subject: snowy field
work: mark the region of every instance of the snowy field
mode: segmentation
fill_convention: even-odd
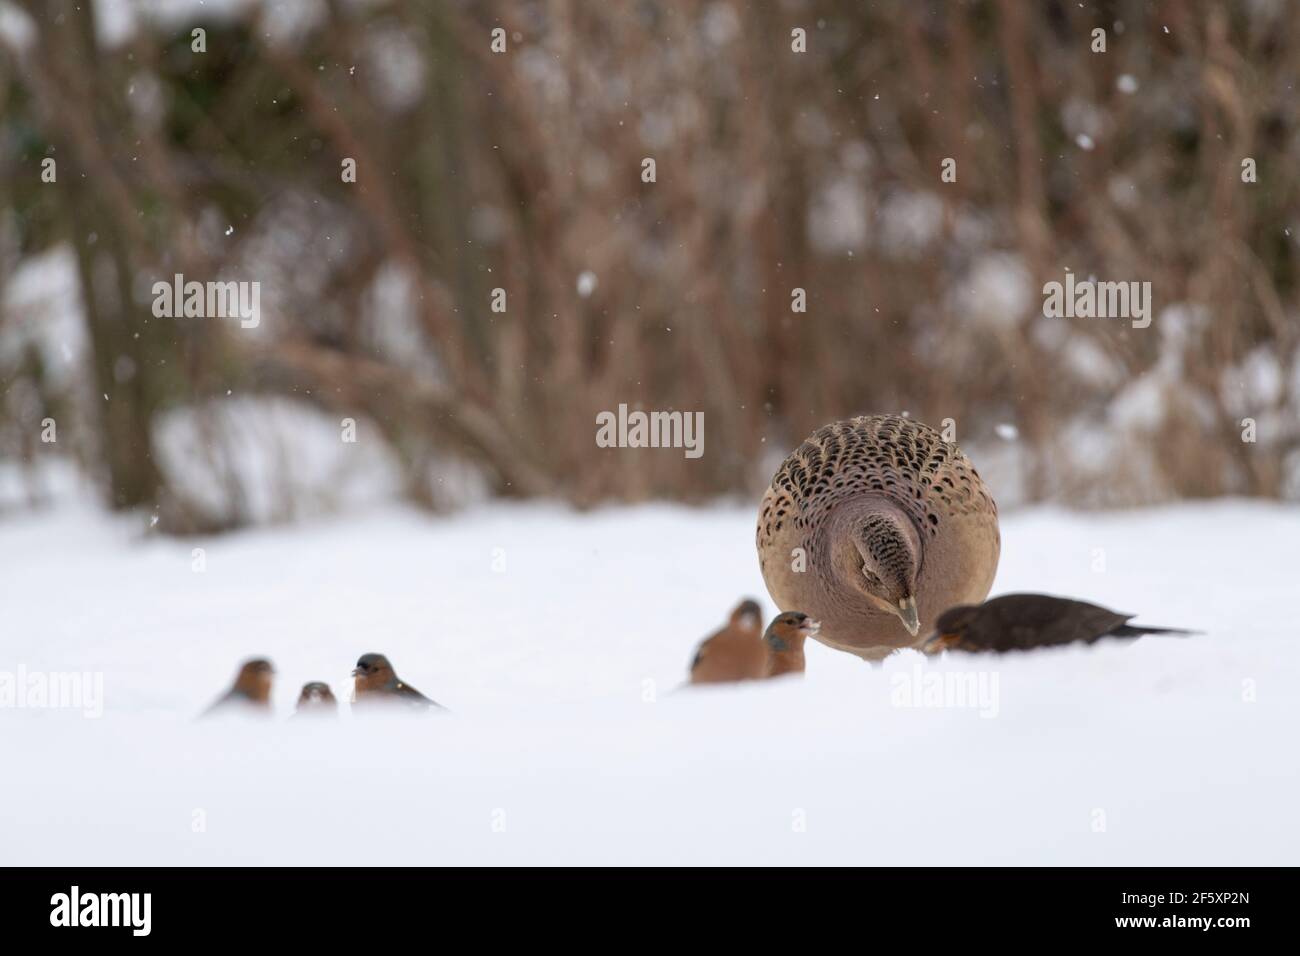
[[[557,507],[494,506],[443,519],[395,508],[193,542],[146,536],[141,526],[73,503],[0,521],[1,672],[103,672],[103,716],[72,708],[0,709],[6,772],[0,799],[0,862],[14,864],[1296,864],[1299,860],[1300,627],[1295,622],[1300,508],[1227,501],[1100,516],[1040,509],[1003,516],[1003,559],[994,591],[1039,590],[1083,597],[1138,614],[1141,622],[1203,628],[1205,637],[1102,644],[1003,659],[899,654],[879,669],[814,645],[806,680],[676,693],[696,643],[747,593],[766,599],[753,550],[753,509],[652,506],[575,515]],[[304,680],[328,680],[342,699],[358,654],[385,651],[404,678],[451,709],[450,716],[326,721],[285,720]],[[275,721],[193,721],[228,684],[241,657],[269,655],[279,669]],[[195,572],[192,548],[204,548],[205,571]]]

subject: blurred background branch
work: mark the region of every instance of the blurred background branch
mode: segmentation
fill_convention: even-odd
[[[112,508],[149,510],[166,531],[208,530],[289,517],[335,501],[353,483],[444,509],[486,496],[549,496],[577,503],[754,493],[787,449],[822,422],[856,413],[904,410],[934,424],[947,417],[1003,498],[1109,505],[1228,494],[1300,498],[1300,98],[1300,18],[1287,2],[951,2],[648,0],[633,4],[364,0],[188,2],[0,0],[0,449],[5,507],[26,507],[45,496],[39,465],[57,460],[94,481]],[[1043,318],[1041,287],[1069,270],[1081,278],[1151,281],[1156,319],[1146,330],[1119,321]],[[597,449],[595,416],[619,406],[705,412],[706,455]],[[233,320],[155,317],[150,287],[179,273],[188,279],[260,282],[262,319],[255,329]],[[360,422],[356,444],[339,443],[343,418]],[[807,30],[807,54],[791,51],[792,29]],[[1257,442],[1241,441],[1243,417],[1258,422]],[[1258,182],[1241,181],[1244,158],[1258,163]],[[806,289],[807,312],[791,311],[793,289]],[[1106,30],[1107,51],[1092,52],[1092,29]],[[655,159],[656,181],[642,182],[643,159]],[[947,158],[956,160],[956,182],[939,178]],[[492,49],[493,29],[505,29],[506,52]],[[59,439],[40,440],[51,418]]]

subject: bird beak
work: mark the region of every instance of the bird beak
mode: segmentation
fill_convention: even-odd
[[[925,639],[920,648],[921,652],[929,654],[935,654],[949,650],[960,637],[960,633],[943,633],[936,630]]]
[[[919,633],[919,618],[914,596],[910,596],[899,601],[897,614],[910,634],[914,637]]]
[[[354,678],[360,676],[360,672],[359,668],[355,668],[350,672],[350,676]]]
[[[819,633],[821,626],[821,622],[812,618],[808,618],[803,623],[802,628],[808,635],[812,636]]]

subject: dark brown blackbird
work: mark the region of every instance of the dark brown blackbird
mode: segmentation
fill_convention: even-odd
[[[426,697],[413,687],[398,678],[389,661],[383,654],[367,653],[360,657],[352,674],[355,679],[354,697],[353,701],[354,707],[372,704],[400,704],[412,709],[443,709],[440,705]]]
[[[972,652],[1005,652],[1082,642],[1090,644],[1104,637],[1135,638],[1147,634],[1188,635],[1196,632],[1175,628],[1135,625],[1127,623],[1134,615],[1124,614],[1082,601],[1039,594],[1019,593],[999,596],[978,605],[960,605],[947,609],[936,620],[935,629],[921,649],[929,653],[950,649]]]

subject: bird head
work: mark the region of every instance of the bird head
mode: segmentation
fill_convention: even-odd
[[[733,609],[729,619],[731,626],[753,631],[756,635],[762,631],[762,613],[760,605],[752,599],[745,599]]]
[[[903,516],[885,512],[867,514],[852,542],[857,573],[852,580],[854,587],[879,609],[895,615],[914,638],[918,633],[920,625],[915,593],[920,561],[920,541],[914,526]]]
[[[357,688],[370,688],[382,686],[396,679],[393,669],[387,658],[383,654],[373,653],[367,653],[360,657],[351,675],[356,679]]]
[[[967,628],[975,618],[980,609],[975,605],[958,605],[945,610],[936,620],[933,632],[929,635],[920,648],[924,653],[935,653],[959,646]]]
[[[806,638],[815,636],[820,631],[820,622],[801,612],[793,611],[780,613],[773,620],[766,631],[764,638],[773,649],[779,651],[801,646]]]
[[[302,688],[298,702],[298,706],[328,706],[336,704],[336,700],[328,684],[321,682],[308,682]]]
[[[242,665],[235,681],[235,689],[252,699],[262,701],[269,699],[275,670],[267,659],[257,658],[245,661]]]

